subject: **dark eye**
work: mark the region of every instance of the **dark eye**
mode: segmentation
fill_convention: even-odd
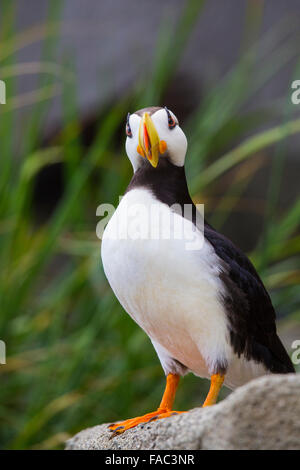
[[[175,120],[172,116],[170,112],[167,108],[168,107],[165,107],[166,113],[167,111],[168,123],[169,129],[173,129],[176,125],[177,124]]]
[[[127,114],[126,127],[126,135],[131,138],[132,137],[132,133],[131,128],[129,123],[130,113]]]

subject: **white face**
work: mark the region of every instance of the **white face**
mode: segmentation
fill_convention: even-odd
[[[187,140],[185,134],[179,126],[176,116],[169,110],[169,113],[173,121],[173,125],[176,124],[173,128],[170,128],[167,110],[162,108],[151,114],[151,119],[158,135],[160,141],[164,141],[166,144],[166,151],[159,156],[159,159],[164,158],[167,156],[172,163],[177,166],[183,166],[184,164],[187,147]],[[144,159],[145,158],[138,153],[139,139],[139,130],[142,119],[142,117],[134,113],[129,118],[129,124],[131,132],[131,137],[127,136],[125,147],[126,147],[126,152],[132,164],[135,172],[138,169]]]

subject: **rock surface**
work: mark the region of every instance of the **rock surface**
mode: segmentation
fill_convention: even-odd
[[[130,450],[145,449],[149,450],[162,449],[172,450],[179,449],[191,450],[202,449],[300,449],[300,375],[289,374],[265,376],[255,380],[238,389],[220,403],[212,407],[195,409],[186,414],[176,416],[139,426],[111,439],[111,434],[106,423],[80,432],[67,442],[66,449],[111,449]]]

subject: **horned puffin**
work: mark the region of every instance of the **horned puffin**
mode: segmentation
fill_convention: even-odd
[[[187,139],[174,113],[166,107],[148,107],[127,115],[126,125],[126,152],[131,162],[134,173],[124,196],[106,227],[102,237],[101,252],[104,271],[111,287],[124,309],[148,335],[155,349],[166,376],[166,387],[160,404],[156,410],[141,416],[110,425],[114,436],[141,423],[170,416],[179,412],[172,409],[179,378],[190,371],[197,376],[210,379],[210,389],[202,407],[214,405],[223,384],[233,389],[258,376],[270,373],[294,373],[294,367],[276,332],[275,313],[268,293],[254,267],[245,254],[228,239],[218,232],[203,219],[202,230],[197,222],[197,210],[189,194],[184,166],[187,147]],[[199,241],[195,249],[189,249],[187,239]],[[192,208],[187,217],[183,209],[187,206]]]

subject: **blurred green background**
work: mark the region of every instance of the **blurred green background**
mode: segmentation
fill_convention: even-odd
[[[205,203],[207,220],[227,235],[235,234],[241,220],[241,231],[251,233],[249,240],[235,239],[249,254],[271,294],[278,316],[279,331],[290,353],[293,339],[299,339],[300,299],[300,235],[299,231],[300,199],[296,197],[285,198],[285,190],[298,176],[288,162],[292,150],[290,144],[300,132],[300,108],[292,104],[290,87],[276,99],[262,104],[258,94],[292,61],[287,84],[300,77],[298,58],[299,31],[292,12],[262,34],[265,1],[245,1],[241,40],[235,62],[221,78],[213,75],[202,87],[201,98],[181,116],[182,103],[175,100],[174,79],[195,29],[200,28],[206,2],[189,0],[182,3],[176,21],[168,21],[167,12],[162,12],[151,63],[117,100],[110,99],[87,118],[82,116],[78,98],[79,90],[75,60],[72,51],[65,51],[57,62],[58,41],[63,32],[62,11],[64,1],[50,1],[43,22],[23,29],[16,20],[17,1],[1,1],[0,32],[0,78],[6,82],[7,103],[0,106],[0,219],[1,300],[0,337],[7,346],[6,365],[0,365],[0,448],[29,449],[61,448],[67,438],[83,428],[152,411],[160,400],[164,385],[162,369],[148,338],[122,310],[105,279],[100,258],[100,241],[96,236],[96,207],[103,202],[116,204],[131,178],[132,170],[124,149],[124,123],[127,113],[148,105],[166,105],[176,113],[188,138],[189,146],[186,166],[189,186],[195,202]],[[182,380],[176,400],[176,409],[187,409],[201,405],[208,388],[208,382],[190,375]],[[43,45],[39,64],[19,62],[17,51],[42,39]],[[61,115],[55,130],[45,132],[53,96],[60,95]],[[26,75],[34,75],[37,79],[34,89],[24,94],[18,92],[18,82]],[[106,83],[113,78],[105,67],[98,83]],[[253,214],[259,220],[254,233],[250,232]]]

